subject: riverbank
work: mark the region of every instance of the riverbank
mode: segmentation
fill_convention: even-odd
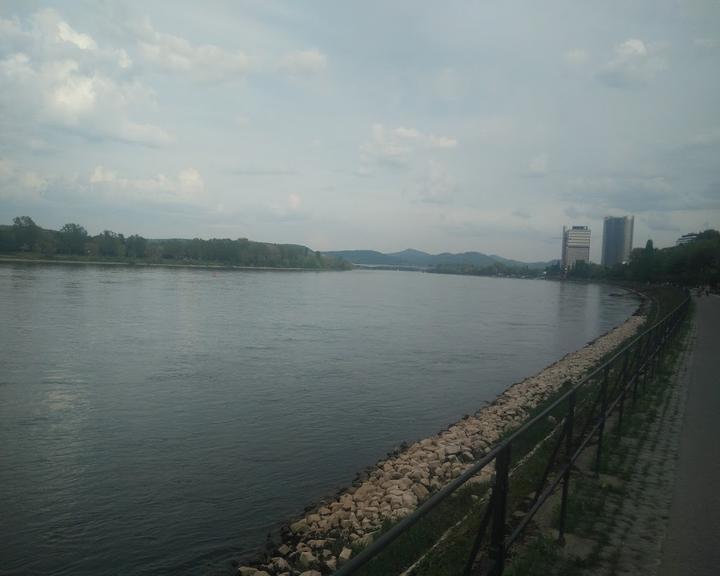
[[[507,433],[521,425],[534,409],[553,396],[565,385],[577,381],[624,341],[635,334],[645,321],[645,316],[635,315],[619,326],[575,352],[569,354],[537,374],[511,386],[490,404],[439,433],[411,445],[367,470],[354,484],[331,501],[322,503],[291,524],[283,534],[283,541],[263,563],[242,567],[239,572],[244,576],[299,573],[310,575],[331,572],[352,556],[355,550],[366,546],[383,527],[408,515],[431,494],[465,471],[475,460],[483,455]],[[476,482],[488,482],[493,470],[488,465],[477,477]]]
[[[29,258],[20,258],[4,256],[0,256],[0,264],[5,263],[57,264],[64,265],[89,265],[139,267],[156,268],[184,268],[210,270],[262,271],[282,271],[307,272],[347,270],[345,268],[316,268],[284,267],[241,266],[217,264],[173,263],[140,261],[134,260],[101,260]]]

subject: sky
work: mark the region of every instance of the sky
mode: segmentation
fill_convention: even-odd
[[[411,248],[433,252],[479,251],[526,261],[559,259],[562,225],[588,225],[592,230],[591,260],[600,261],[603,216],[635,215],[635,247],[652,238],[657,246],[670,246],[682,233],[720,227],[720,4],[717,0],[436,2],[414,1],[313,2],[245,1],[172,2],[96,1],[48,2],[0,0],[0,224],[26,214],[46,229],[77,221],[94,234],[106,229],[149,237],[239,238],[303,244],[319,250],[372,249],[388,252]]]

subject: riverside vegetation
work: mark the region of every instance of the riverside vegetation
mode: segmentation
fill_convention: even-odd
[[[407,446],[365,471],[352,486],[330,501],[323,502],[289,525],[283,534],[281,545],[274,548],[263,560],[239,569],[240,576],[294,575],[313,576],[329,573],[373,541],[374,537],[411,512],[433,493],[461,474],[505,435],[522,424],[536,409],[558,393],[564,386],[577,381],[608,354],[637,332],[646,320],[644,316],[636,315],[579,351],[570,354],[538,374],[510,387],[491,404],[466,417],[439,434]],[[493,473],[492,466],[488,466],[468,483],[484,491]],[[403,558],[393,564],[393,569],[398,572],[413,560]],[[466,493],[468,503],[461,502],[459,506],[466,506],[479,496]],[[433,531],[441,533],[451,525],[437,525]],[[424,544],[433,545],[431,539]]]
[[[58,260],[119,262],[153,264],[211,265],[244,267],[318,269],[350,269],[350,265],[342,260],[321,254],[301,245],[254,242],[247,239],[148,239],[138,235],[127,236],[107,230],[95,236],[90,236],[84,227],[75,223],[67,223],[58,231],[41,228],[28,215],[13,218],[13,225],[0,226],[0,254],[9,254],[15,257],[36,259],[40,258]]]

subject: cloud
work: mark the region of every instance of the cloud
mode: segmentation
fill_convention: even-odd
[[[615,46],[614,57],[604,65],[598,74],[600,80],[610,86],[620,88],[629,87],[644,84],[650,81],[661,71],[665,69],[666,64],[660,53],[659,47],[650,46],[639,39],[631,38]]]
[[[288,197],[288,204],[290,208],[295,210],[299,209],[302,202],[301,197],[297,194],[292,193]]]
[[[447,204],[451,202],[453,194],[457,191],[458,187],[456,180],[450,173],[447,166],[434,160],[430,160],[426,167],[419,190],[419,199],[423,202],[431,204]]]
[[[399,127],[394,129],[387,129],[381,124],[377,123],[372,126],[370,138],[361,145],[361,156],[364,162],[373,160],[391,164],[400,165],[407,163],[412,155],[418,150],[445,149],[451,149],[457,146],[457,140],[450,137],[425,134],[414,128]]]
[[[657,231],[679,232],[683,229],[675,223],[673,221],[670,215],[666,213],[651,213],[643,218],[650,230]]]
[[[280,69],[291,76],[313,76],[323,73],[327,68],[327,59],[326,55],[316,49],[311,49],[299,51],[291,52],[284,55],[279,64]]]
[[[121,176],[115,171],[100,165],[93,170],[86,181],[90,184],[91,191],[108,200],[170,204],[177,203],[181,204],[202,205],[206,199],[206,189],[202,176],[196,169],[191,167],[182,170],[174,177],[169,177],[161,173],[147,178],[130,178]]]
[[[244,176],[293,176],[298,174],[298,171],[294,169],[280,167],[282,168],[240,168],[230,171],[234,174]]]
[[[599,214],[604,211],[616,209],[632,214],[655,212],[693,211],[714,210],[720,208],[720,195],[713,186],[694,192],[678,185],[669,178],[663,175],[645,176],[634,176],[614,175],[598,177],[583,177],[572,179],[568,185],[568,189],[563,195],[564,200],[587,207],[578,210],[583,210],[587,213]]]
[[[716,38],[711,38],[706,37],[702,38],[695,38],[693,42],[694,46],[705,49],[714,49],[720,47],[720,41]]]
[[[96,71],[84,73],[77,61],[71,59],[34,64],[26,54],[14,54],[0,62],[0,73],[14,89],[13,108],[29,120],[35,119],[41,123],[69,127],[89,136],[102,136],[124,141],[155,145],[166,144],[174,140],[165,130],[152,124],[137,122],[129,117],[129,111],[134,107],[145,107],[154,100],[154,94],[138,82],[119,82]]]
[[[0,199],[7,199],[34,200],[39,198],[46,189],[48,185],[47,180],[35,172],[27,170],[19,166],[13,161],[9,159],[0,157]]]
[[[60,40],[73,44],[82,50],[97,50],[97,44],[91,36],[75,31],[66,21],[61,21],[57,23],[57,35]]]
[[[548,155],[543,153],[532,158],[528,165],[527,176],[537,177],[544,176],[548,173],[548,165],[549,159]]]
[[[292,193],[279,200],[271,202],[264,207],[258,208],[255,217],[264,221],[285,222],[290,222],[307,220],[310,216],[308,212],[303,207],[303,199],[298,193]]]
[[[185,39],[178,36],[156,31],[148,21],[138,28],[138,47],[140,54],[147,65],[161,72],[189,74],[193,79],[203,81],[232,81],[241,77],[250,69],[250,59],[243,51],[229,51],[212,44],[200,45],[193,45]]]
[[[532,213],[526,210],[522,209],[517,209],[511,212],[511,214],[516,217],[524,220],[528,220],[532,217]]]
[[[571,65],[579,66],[585,64],[588,59],[588,55],[585,50],[576,48],[565,52],[563,55],[565,62]]]
[[[3,125],[13,122],[26,132],[32,132],[36,126],[66,127],[74,133],[95,139],[99,137],[155,146],[167,144],[174,139],[162,127],[133,118],[137,114],[145,114],[155,101],[155,93],[135,78],[127,77],[124,71],[133,65],[125,50],[102,49],[90,35],[78,32],[54,10],[40,10],[26,20],[2,20],[0,28],[10,30],[14,39],[9,52],[7,45],[0,59],[0,82],[5,88],[0,94],[0,105],[13,112],[0,121]]]
[[[713,127],[709,127],[704,130],[691,135],[687,142],[682,145],[685,147],[710,147],[720,145],[720,126]]]
[[[441,100],[452,101],[458,100],[463,94],[465,90],[464,86],[465,82],[463,75],[451,68],[444,68],[438,73],[434,75],[430,84],[430,88],[434,95]]]

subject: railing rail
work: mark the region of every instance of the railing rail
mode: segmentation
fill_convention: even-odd
[[[559,541],[563,542],[572,469],[576,461],[594,437],[598,440],[594,461],[595,475],[599,474],[607,419],[617,408],[618,414],[618,431],[622,429],[626,398],[630,393],[633,406],[636,400],[641,379],[643,391],[649,378],[654,379],[658,363],[665,350],[668,341],[689,308],[690,299],[687,295],[685,300],[664,317],[635,337],[533,417],[495,446],[460,475],[430,497],[412,513],[404,518],[335,572],[335,576],[350,576],[376,557],[403,534],[488,465],[494,461],[495,469],[491,492],[465,567],[464,574],[478,573],[475,567],[477,557],[482,548],[485,532],[490,529],[490,543],[483,573],[502,575],[508,550],[520,536],[532,518],[562,482],[562,494],[559,524]],[[513,444],[563,406],[563,421],[557,428],[559,436],[539,482],[534,498],[527,511],[507,536],[507,504],[510,474],[511,452]],[[587,408],[589,413],[582,431],[577,435],[575,428],[578,423],[577,412]],[[580,397],[593,382],[599,386],[598,394],[593,398]],[[556,471],[554,478],[545,486],[552,469]],[[594,414],[599,405],[598,415]]]

